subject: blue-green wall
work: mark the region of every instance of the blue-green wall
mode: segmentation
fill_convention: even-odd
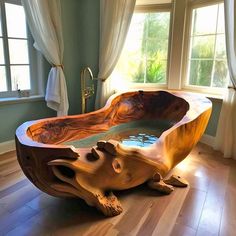
[[[0,143],[3,142],[14,139],[14,136],[16,128],[21,124],[26,121],[31,120],[38,119],[40,118],[53,116],[55,113],[46,107],[44,101],[30,101],[32,102],[27,102],[19,104],[1,105],[0,106]]]
[[[90,66],[96,77],[97,71],[97,67],[99,28],[99,1],[89,0],[61,0],[62,8],[62,18],[64,41],[65,46],[64,55],[65,74],[67,82],[69,102],[70,103],[69,114],[77,114],[81,112],[80,83],[80,70],[85,66]],[[0,103],[0,143],[3,142],[14,139],[15,129],[21,124],[26,121],[36,119],[53,116],[57,114],[52,110],[47,107],[45,101],[32,101],[21,103],[4,105]],[[94,106],[94,99],[90,99],[88,106],[88,110],[92,110]],[[45,73],[45,82],[47,78],[48,69]]]
[[[212,102],[212,112],[208,125],[206,129],[205,134],[207,134],[211,136],[215,136],[216,135],[217,127],[218,122],[221,109],[222,105],[222,100],[218,99],[216,99],[210,98],[210,99]]]
[[[56,116],[56,112],[48,108],[47,107],[45,102],[43,98],[40,100],[26,101],[19,103],[6,104],[0,103],[0,143],[3,142],[14,139],[15,131],[17,127],[21,124],[26,121],[38,119],[46,117]],[[50,67],[48,63],[45,61],[43,61],[44,65],[43,67],[44,69],[43,74],[44,80],[44,84],[46,84],[47,75],[49,71]]]
[[[96,78],[98,70],[99,37],[99,1],[89,0],[61,0],[62,8],[62,17],[64,41],[65,46],[64,55],[65,74],[67,82],[69,101],[70,105],[69,114],[77,114],[81,112],[80,77],[80,72],[83,67],[90,66]],[[6,141],[14,139],[15,130],[20,124],[26,121],[36,119],[53,116],[55,116],[55,112],[46,107],[46,103],[43,101],[33,101],[15,104],[1,105],[0,103],[0,143]],[[208,126],[206,132],[208,134],[214,136],[216,132],[216,128],[221,107],[221,100],[213,100],[213,112]],[[94,97],[89,102],[88,107],[90,112],[94,107]],[[45,82],[47,79],[47,70],[45,73]]]
[[[80,73],[81,69],[87,66],[91,68],[95,76],[97,75],[98,67],[98,59],[99,37],[99,1],[89,0],[61,0],[62,8],[63,33],[64,37],[65,48],[64,57],[65,73],[67,81],[69,101],[70,105],[69,114],[77,114],[81,112],[81,104],[80,81]],[[89,99],[88,106],[88,111],[93,110],[94,106],[94,95],[93,98]],[[94,81],[95,85],[97,83]]]

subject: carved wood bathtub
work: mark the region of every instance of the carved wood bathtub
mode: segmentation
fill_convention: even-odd
[[[111,190],[120,190],[134,187],[147,181],[150,187],[167,193],[173,190],[168,181],[163,180],[169,171],[186,157],[205,131],[211,112],[211,101],[201,96],[189,93],[179,92],[154,91],[150,92],[137,91],[114,95],[110,98],[104,108],[87,114],[44,119],[23,123],[16,131],[16,143],[18,160],[25,174],[33,184],[43,191],[54,196],[67,197],[79,197],[84,199],[88,204],[96,207],[106,215],[116,215],[121,212],[122,208],[117,198],[112,194],[107,192]],[[127,142],[138,137],[153,142],[148,146],[126,146]],[[98,141],[102,136],[105,141]],[[149,132],[149,136],[144,132]]]

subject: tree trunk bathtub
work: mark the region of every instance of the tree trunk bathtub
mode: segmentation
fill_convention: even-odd
[[[116,215],[122,212],[122,208],[117,198],[109,191],[114,190],[121,190],[131,188],[146,182],[152,188],[167,193],[171,192],[174,186],[186,186],[185,182],[175,176],[167,180],[163,179],[171,169],[186,157],[205,131],[211,112],[212,103],[208,99],[198,95],[182,92],[152,91],[136,91],[113,95],[102,109],[90,113],[78,115],[44,119],[23,123],[16,131],[16,145],[18,161],[25,174],[33,184],[43,191],[54,196],[65,197],[81,197],[90,205],[96,207],[106,215],[111,216]]]

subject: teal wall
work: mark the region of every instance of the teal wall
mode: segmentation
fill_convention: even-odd
[[[14,137],[15,131],[18,126],[24,122],[29,120],[33,120],[45,117],[49,117],[55,115],[55,113],[51,110],[47,108],[44,101],[30,101],[32,102],[27,102],[19,104],[20,103],[16,104],[0,105],[0,143],[3,142],[14,139]]]
[[[221,109],[222,105],[222,100],[218,99],[216,99],[210,98],[210,99],[212,102],[212,113],[207,127],[205,133],[206,134],[213,136],[215,136],[216,135],[217,127],[218,122]]]
[[[99,37],[99,1],[89,0],[61,0],[62,8],[62,13],[63,31],[65,47],[64,57],[65,73],[67,81],[69,101],[70,105],[69,114],[77,114],[81,112],[81,104],[80,81],[80,72],[83,67],[89,66],[92,70],[95,76],[97,75],[98,67],[98,59]],[[94,110],[94,100],[95,96],[88,100],[88,111]],[[96,81],[94,81],[94,82],[96,86]]]
[[[65,74],[67,82],[69,102],[70,103],[69,114],[77,114],[81,112],[80,81],[80,70],[85,66],[90,66],[96,76],[97,72],[99,27],[99,1],[89,0],[61,0],[62,8],[62,18],[64,41],[65,46],[64,55]],[[47,107],[45,101],[41,101],[32,101],[21,103],[4,105],[0,103],[0,143],[3,142],[14,139],[15,129],[21,124],[26,121],[54,116],[57,114],[52,110]],[[91,111],[94,107],[94,98],[88,102],[88,111]],[[47,79],[48,69],[45,72],[45,82]]]
[[[77,114],[81,112],[80,78],[80,70],[86,66],[90,66],[96,78],[98,70],[99,38],[99,1],[89,0],[61,0],[62,8],[62,18],[64,41],[65,46],[64,55],[65,74],[67,83],[69,102],[70,103],[69,114]],[[47,107],[45,101],[33,101],[15,104],[1,105],[0,103],[0,143],[14,139],[15,130],[20,124],[26,121],[36,119],[53,116],[57,114]],[[215,136],[217,124],[222,103],[220,100],[213,100],[213,112],[205,134]],[[88,102],[88,111],[94,110],[94,97]],[[47,79],[48,70],[45,71],[45,82]]]
[[[14,140],[15,131],[18,126],[26,121],[38,119],[42,118],[47,117],[55,116],[57,114],[52,110],[48,108],[47,109],[46,103],[43,98],[39,101],[40,100],[29,101],[25,101],[20,103],[4,104],[0,103],[0,143],[10,140]],[[44,68],[43,74],[44,80],[44,84],[46,84],[47,75],[49,71],[49,65],[45,60],[44,63],[43,69]]]

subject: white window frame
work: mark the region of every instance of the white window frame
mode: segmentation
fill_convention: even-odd
[[[182,82],[182,86],[181,86],[183,90],[189,90],[194,92],[198,92],[208,94],[222,95],[225,91],[225,88],[221,88],[205,86],[189,85],[188,82],[189,59],[189,56],[191,44],[191,30],[192,24],[193,10],[197,8],[209,6],[221,3],[225,3],[224,2],[223,0],[195,0],[193,1],[189,1],[187,8],[186,21],[186,27],[184,41],[184,45],[185,45],[183,54],[182,73],[182,78],[183,76]]]
[[[198,93],[202,93],[208,96],[218,98],[222,98],[222,96],[225,92],[226,88],[217,88],[197,86],[186,86],[188,69],[188,58],[190,43],[190,38],[192,18],[192,12],[194,8],[207,6],[212,5],[219,3],[223,3],[223,0],[172,0],[172,3],[152,5],[137,5],[135,8],[135,12],[147,12],[170,11],[170,25],[167,66],[167,84],[163,85],[154,83],[128,83],[128,89],[161,89],[178,90],[189,91]]]
[[[168,50],[167,55],[167,63],[166,78],[166,82],[165,84],[153,83],[136,83],[130,82],[126,84],[125,83],[127,89],[128,86],[128,89],[144,89],[148,88],[153,89],[160,88],[167,89],[169,73],[168,74],[169,68],[170,53],[170,49],[171,41],[170,43],[171,37],[171,32],[172,26],[171,28],[172,16],[172,4],[170,3],[164,3],[166,4],[162,4],[142,5],[136,5],[135,7],[134,14],[137,13],[151,13],[168,12],[170,13],[169,32]]]
[[[28,48],[29,64],[18,64],[21,65],[29,65],[30,79],[30,89],[23,91],[28,91],[29,96],[43,95],[43,90],[44,86],[43,79],[43,72],[44,74],[43,67],[44,67],[43,62],[43,56],[33,47],[34,41],[32,35],[30,34],[28,26],[26,26],[27,30],[27,38],[23,39],[28,41]],[[8,98],[19,97],[19,91],[12,91],[11,85],[10,68],[11,65],[19,65],[10,63],[9,52],[8,39],[10,38],[15,39],[19,39],[14,37],[8,37],[7,32],[6,18],[5,5],[3,4],[8,3],[18,5],[22,5],[20,0],[0,0],[0,14],[2,25],[2,34],[1,38],[3,39],[3,47],[5,60],[5,64],[1,64],[5,66],[6,72],[7,87],[7,91],[0,92],[0,99],[4,99],[4,100]]]

